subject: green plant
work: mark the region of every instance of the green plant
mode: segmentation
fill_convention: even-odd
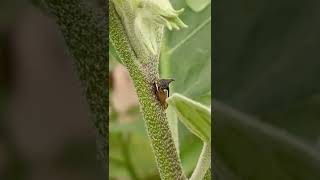
[[[183,36],[176,34],[174,38],[167,36],[165,41],[168,46],[162,45],[163,49],[160,50],[164,30],[163,25],[167,26],[169,30],[173,28],[178,29],[187,27],[177,16],[182,13],[182,10],[174,11],[168,1],[126,1],[114,0],[109,3],[109,36],[112,43],[111,54],[127,67],[136,89],[140,104],[142,113],[160,174],[162,179],[186,179],[179,156],[179,148],[177,116],[183,121],[191,131],[202,139],[204,143],[204,147],[196,169],[190,179],[202,179],[205,175],[209,168],[211,159],[211,113],[208,108],[185,97],[184,95],[203,101],[205,98],[205,103],[210,102],[210,83],[205,82],[210,78],[210,67],[206,65],[210,62],[210,42],[206,41],[203,48],[197,48],[205,52],[192,52],[195,54],[191,58],[181,54],[179,59],[186,58],[189,64],[188,68],[193,67],[190,69],[180,70],[180,74],[173,74],[170,67],[174,67],[178,61],[174,62],[173,57],[178,55],[181,47],[186,45],[187,48],[189,40],[200,41],[196,36],[203,38],[210,35],[210,9],[208,6],[205,11],[199,14],[207,18],[199,24],[193,22],[190,31],[178,32],[185,35]],[[160,54],[161,56],[160,67],[164,76],[176,75],[181,76],[175,78],[180,84],[184,83],[183,90],[179,91],[179,85],[172,91],[184,93],[182,95],[175,93],[168,99],[169,107],[167,111],[168,115],[155,96],[153,83],[159,80],[159,72],[158,67]],[[185,73],[207,68],[203,73],[198,76],[191,76]],[[193,81],[197,85],[207,83],[207,85],[198,89],[191,90]],[[197,54],[199,59],[202,59],[197,62],[191,62]],[[207,34],[198,32],[209,27]],[[170,41],[175,44],[171,49],[165,49],[171,46]],[[194,114],[189,114],[191,108],[194,110]],[[180,5],[186,5],[182,0]],[[195,78],[204,78],[197,81]],[[181,38],[178,43],[174,42]],[[173,62],[173,66],[169,64]]]

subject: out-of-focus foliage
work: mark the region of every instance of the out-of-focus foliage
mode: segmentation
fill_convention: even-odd
[[[319,94],[320,88],[319,79],[320,75],[319,46],[319,35],[320,25],[318,20],[320,3],[316,1],[294,1],[260,0],[256,1],[248,0],[228,0],[217,2],[215,6],[216,22],[216,46],[217,57],[214,61],[213,77],[214,89],[214,98],[233,111],[221,111],[214,108],[215,124],[213,132],[214,142],[214,147],[216,151],[218,179],[280,179],[315,180],[320,178],[319,149],[315,149],[320,133]],[[256,117],[249,119],[247,115]],[[214,103],[212,107],[219,107]]]
[[[214,140],[215,153],[217,154],[215,163],[221,179],[243,179],[243,178],[264,180],[273,179],[282,179],[286,180],[297,179],[317,180],[320,175],[319,166],[320,168],[320,159],[319,154],[316,150],[304,143],[301,139],[282,130],[277,129],[254,118],[248,116],[218,102],[213,104],[215,108],[214,115],[215,119]]]
[[[19,12],[26,4],[27,0],[3,0],[1,1],[0,2],[0,33],[2,33],[7,30],[8,30],[9,26],[12,24]]]

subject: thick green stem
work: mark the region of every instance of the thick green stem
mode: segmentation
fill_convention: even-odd
[[[178,123],[178,119],[174,109],[169,106],[167,110],[169,126],[171,130],[176,147],[178,154],[179,155],[180,155],[179,146],[179,138],[178,133],[179,135]],[[160,62],[161,74],[164,78],[169,78],[171,73],[170,71],[169,60],[169,54],[168,56],[165,52],[164,54],[162,54]],[[174,88],[170,88],[170,94],[173,94],[174,92]],[[165,46],[162,46],[162,51],[164,52],[167,50]]]
[[[155,157],[161,178],[165,180],[170,180],[187,179],[183,172],[181,164],[167,120],[165,111],[156,98],[153,87],[153,81],[157,80],[158,77],[153,75],[157,73],[145,73],[144,69],[140,67],[138,63],[142,61],[137,60],[127,36],[122,23],[112,3],[109,3],[109,37],[122,61],[127,68],[135,86],[139,100],[145,123]]]
[[[179,136],[178,132],[179,134],[178,127],[178,118],[173,108],[168,107],[167,111],[168,117],[169,126],[172,133],[173,138],[174,140],[178,155],[180,156],[179,143]]]
[[[190,179],[191,180],[200,180],[204,178],[207,172],[210,167],[211,159],[211,145],[207,143],[204,143],[203,148],[201,153],[196,167]]]

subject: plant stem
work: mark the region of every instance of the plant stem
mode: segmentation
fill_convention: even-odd
[[[191,180],[202,180],[205,176],[207,171],[210,167],[211,159],[211,145],[207,143],[204,143],[203,148],[201,153],[196,167],[190,179]]]
[[[153,81],[157,80],[156,72],[146,73],[140,68],[137,62],[142,62],[137,60],[120,19],[114,8],[113,4],[110,1],[109,6],[109,37],[122,61],[127,68],[135,86],[139,100],[140,106],[143,116],[148,134],[156,160],[161,179],[166,180],[170,180],[187,179],[183,172],[181,164],[168,123],[165,112],[161,105],[158,101],[154,93],[153,85]]]
[[[178,118],[173,108],[169,107],[168,107],[167,111],[168,117],[168,121],[170,129],[172,133],[173,138],[177,151],[177,152],[180,157],[179,142],[179,136],[178,132],[179,134],[178,123]]]
[[[178,155],[180,155],[179,146],[179,134],[178,123],[178,119],[174,109],[169,106],[167,110],[169,126],[172,133],[173,137],[176,147]],[[160,64],[161,71],[161,75],[166,78],[169,78],[171,73],[169,62],[170,57],[169,56],[168,54],[164,53],[163,53],[161,57]],[[163,45],[162,47],[162,51],[165,52],[166,52],[167,48]],[[174,92],[174,88],[170,88],[170,94],[173,94]]]

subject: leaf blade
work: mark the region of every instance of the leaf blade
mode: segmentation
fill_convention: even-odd
[[[210,142],[211,140],[211,114],[210,109],[201,104],[190,99],[184,96],[177,93],[176,93],[167,99],[167,101],[175,110],[179,118],[188,129],[197,136],[203,141],[206,142]]]
[[[187,5],[194,11],[197,12],[199,12],[206,8],[211,2],[211,0],[186,0]]]
[[[249,177],[253,179],[259,179],[263,180],[272,179],[281,179],[285,180],[296,179],[306,179],[315,180],[320,177],[320,154],[307,144],[302,142],[300,139],[284,131],[259,121],[253,118],[235,110],[227,106],[220,102],[214,101],[215,123],[215,152],[217,159],[217,167],[218,173],[221,173],[222,169],[220,169],[223,165],[237,177],[241,179]],[[262,173],[266,171],[267,169],[268,173]],[[237,151],[234,150],[236,146]]]

